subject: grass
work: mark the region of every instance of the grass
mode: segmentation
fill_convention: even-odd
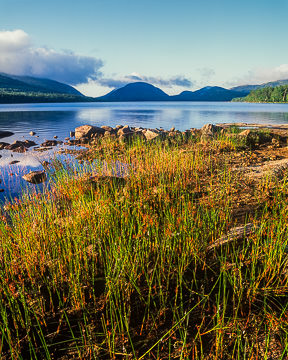
[[[22,200],[7,204],[2,211],[0,226],[0,359],[247,359],[285,359],[287,355],[288,331],[287,323],[288,277],[286,248],[287,244],[288,194],[287,178],[277,181],[270,177],[256,183],[248,180],[242,172],[232,170],[238,154],[244,158],[251,150],[243,150],[243,141],[224,134],[214,139],[202,141],[197,135],[189,138],[179,135],[168,141],[145,142],[139,141],[122,145],[115,140],[103,139],[86,154],[89,161],[79,168],[74,164],[65,170],[59,161],[54,163],[52,189],[41,195],[25,194]],[[244,241],[235,241],[209,251],[208,247],[232,228],[251,222],[258,226],[257,231],[246,236]],[[124,179],[107,175],[124,175]]]

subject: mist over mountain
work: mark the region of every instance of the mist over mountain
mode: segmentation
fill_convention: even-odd
[[[264,83],[262,84],[248,85],[244,85],[233,87],[230,90],[242,92],[246,92],[247,93],[246,95],[252,91],[258,89],[258,88],[273,87],[284,85],[287,85],[288,83],[288,79],[280,80]]]

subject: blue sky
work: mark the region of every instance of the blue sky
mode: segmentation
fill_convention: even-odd
[[[46,76],[75,85],[83,92],[90,95],[100,95],[127,82],[139,80],[148,81],[170,93],[177,93],[185,89],[195,89],[208,85],[218,85],[230,87],[236,84],[259,83],[288,77],[287,19],[288,7],[288,0],[261,1],[257,0],[228,1],[160,0],[84,0],[76,2],[61,0],[40,1],[32,0],[0,0],[1,9],[0,18],[0,71],[38,76]]]

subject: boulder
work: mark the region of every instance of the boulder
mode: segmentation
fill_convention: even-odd
[[[117,135],[120,136],[124,134],[131,133],[132,131],[128,125],[125,125],[125,126],[121,128],[117,131]]]
[[[215,134],[219,134],[221,132],[222,128],[221,126],[210,124],[205,124],[201,129],[201,134],[205,136],[214,136]]]
[[[106,125],[100,127],[106,131],[112,132],[115,130],[110,126],[104,126]]]
[[[43,182],[46,181],[47,177],[45,171],[32,171],[27,174],[26,174],[21,177],[26,181],[33,184],[38,184]]]
[[[30,131],[29,134],[31,136],[33,136],[37,134],[33,131]]]
[[[152,140],[159,137],[164,137],[164,135],[166,135],[164,132],[158,131],[154,129],[148,129],[145,131],[143,131],[144,135],[147,140]]]
[[[77,127],[75,130],[75,138],[77,139],[81,139],[84,137],[90,139],[91,139],[92,135],[96,134],[100,135],[104,135],[105,131],[105,130],[99,127],[92,126],[88,125],[82,125],[84,126]]]

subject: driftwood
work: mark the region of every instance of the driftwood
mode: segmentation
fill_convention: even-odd
[[[277,125],[273,124],[268,124],[250,123],[244,123],[240,122],[242,123],[221,123],[215,124],[224,128],[228,128],[232,126],[242,127],[251,128],[262,128],[282,130],[288,129],[288,125],[286,124],[281,124]]]
[[[222,245],[230,243],[234,241],[240,241],[247,237],[251,234],[256,232],[259,228],[260,227],[252,223],[248,223],[248,224],[238,227],[233,228],[225,235],[216,240],[215,242],[207,247],[207,250],[210,251],[214,249],[222,246]]]

